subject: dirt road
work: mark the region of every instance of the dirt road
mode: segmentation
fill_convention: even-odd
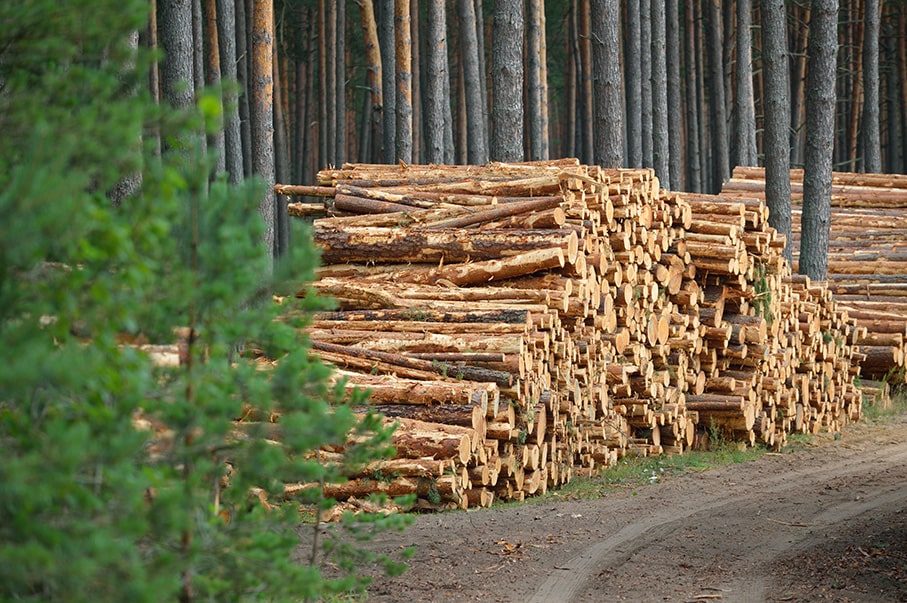
[[[421,516],[403,533],[385,535],[369,546],[387,552],[412,545],[418,549],[409,570],[398,578],[377,578],[369,590],[369,602],[478,601],[534,603],[623,601],[857,601],[862,602],[907,601],[907,418],[901,417],[886,424],[849,426],[841,437],[820,436],[814,446],[796,452],[762,456],[758,460],[672,478],[640,488],[623,490],[597,500],[540,502],[505,508]]]

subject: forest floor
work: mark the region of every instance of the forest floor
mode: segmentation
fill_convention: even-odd
[[[489,509],[421,515],[405,531],[383,534],[367,546],[387,554],[411,546],[416,548],[408,570],[397,578],[376,577],[368,591],[368,602],[480,601],[534,603],[624,601],[866,602],[907,601],[907,415],[901,415],[847,426],[843,433],[800,440],[783,453],[751,455],[751,460],[668,476],[650,464],[652,475],[645,483],[600,483],[600,491],[593,499],[568,489],[519,505],[497,505]]]

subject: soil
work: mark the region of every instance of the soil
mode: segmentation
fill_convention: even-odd
[[[516,506],[418,516],[405,531],[381,535],[368,547],[388,554],[413,545],[416,551],[408,570],[397,578],[376,576],[366,598],[370,602],[482,601],[531,603],[633,601],[805,602],[809,601],[864,602],[907,601],[907,417],[900,416],[884,423],[850,425],[842,434],[817,436],[812,444],[794,452],[760,455],[756,460],[669,478],[641,487],[623,488],[596,500],[560,500],[555,496]]]

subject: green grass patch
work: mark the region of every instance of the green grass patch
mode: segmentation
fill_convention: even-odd
[[[616,491],[630,490],[634,495],[637,489],[676,476],[703,471],[729,464],[749,461],[757,458],[768,450],[763,447],[743,448],[730,444],[716,447],[709,451],[692,451],[682,454],[667,454],[649,457],[629,456],[622,459],[614,466],[603,470],[593,477],[575,477],[567,484],[532,501],[549,502],[553,500],[575,500],[600,498]]]

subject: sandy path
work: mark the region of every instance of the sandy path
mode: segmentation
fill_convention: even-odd
[[[621,601],[907,601],[907,584],[869,578],[851,587],[824,583],[837,579],[811,567],[804,555],[829,555],[851,548],[865,553],[870,545],[858,543],[886,530],[901,529],[907,542],[907,419],[903,418],[883,426],[850,426],[839,440],[824,436],[817,447],[782,455],[766,455],[755,461],[674,478],[633,491],[622,491],[598,500],[536,503],[507,508],[421,516],[404,533],[384,535],[370,546],[386,552],[413,544],[418,549],[409,571],[395,579],[378,578],[370,589],[368,601],[488,601],[534,603]]]

